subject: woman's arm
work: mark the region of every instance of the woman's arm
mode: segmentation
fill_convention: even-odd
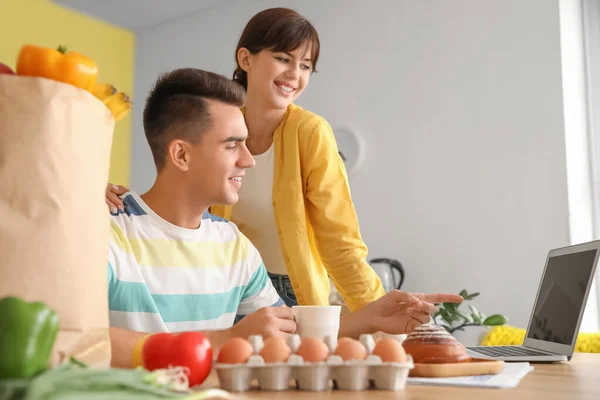
[[[464,299],[459,295],[444,293],[411,293],[394,290],[358,311],[341,316],[339,337],[349,337],[358,338],[360,334],[367,333],[384,332],[390,334],[408,334],[421,325],[431,322],[431,315],[435,313],[436,309],[435,303],[442,303],[446,302],[461,303]]]
[[[385,292],[378,276],[367,262],[367,248],[361,237],[358,220],[352,200],[344,164],[340,156],[331,127],[325,120],[321,119],[301,140],[301,154],[303,165],[303,179],[306,189],[306,204],[310,221],[313,227],[318,249],[325,267],[336,286],[351,310],[359,309],[383,296]]]

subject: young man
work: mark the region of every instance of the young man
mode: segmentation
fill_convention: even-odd
[[[130,367],[134,345],[148,332],[202,330],[217,350],[229,337],[260,334],[264,336],[281,335],[296,332],[292,309],[286,307],[273,288],[257,250],[233,223],[211,215],[207,211],[212,204],[236,204],[245,169],[253,167],[254,161],[245,144],[247,130],[240,107],[244,104],[245,92],[237,83],[219,75],[195,69],[180,69],[161,76],[148,97],[144,111],[144,127],[157,169],[157,177],[152,189],[140,196],[131,191],[123,197],[125,209],[112,217],[111,226],[112,235],[109,254],[109,301],[113,366]],[[392,333],[405,333],[428,321],[435,309],[434,302],[461,302],[462,297],[449,294],[413,294],[394,291],[358,311],[341,318],[339,335],[356,337],[362,333],[381,331]],[[241,321],[234,325],[235,315],[246,315]]]

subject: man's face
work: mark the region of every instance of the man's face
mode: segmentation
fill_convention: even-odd
[[[233,205],[239,200],[238,191],[242,184],[242,178],[245,173],[245,169],[253,167],[255,162],[245,143],[248,133],[242,112],[238,107],[213,100],[208,100],[212,126],[202,134],[200,141],[197,145],[190,145],[190,155],[189,168],[186,180],[196,195],[212,204]]]

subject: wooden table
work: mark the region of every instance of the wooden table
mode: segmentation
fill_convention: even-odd
[[[397,399],[424,400],[436,399],[453,400],[476,399],[490,400],[501,399],[505,400],[528,399],[552,400],[556,399],[577,400],[581,399],[600,400],[600,354],[576,353],[570,362],[546,364],[532,364],[535,369],[527,374],[520,382],[516,388],[508,389],[488,389],[457,387],[407,385],[404,391],[395,392],[372,390],[361,392],[342,391],[312,392],[293,390],[281,392],[270,392],[254,390],[244,393],[234,394],[234,399],[278,399],[287,398],[300,400],[305,399],[316,400],[333,398],[338,399]],[[203,387],[218,387],[218,380],[214,370]]]

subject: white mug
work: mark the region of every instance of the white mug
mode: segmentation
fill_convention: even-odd
[[[336,341],[339,333],[340,316],[341,312],[341,306],[294,306],[292,307],[297,327],[297,333],[301,338],[308,337],[312,337],[317,339],[324,340],[327,336]]]

